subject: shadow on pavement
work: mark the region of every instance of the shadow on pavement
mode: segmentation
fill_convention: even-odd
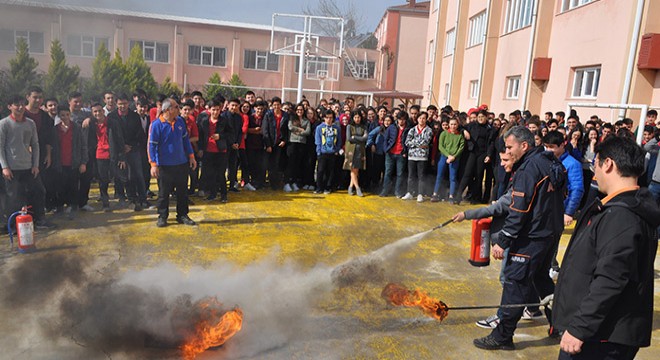
[[[267,223],[294,222],[312,221],[310,219],[291,217],[269,217],[265,218],[244,218],[236,219],[214,220],[202,220],[197,223],[200,225],[211,224],[227,226],[228,225],[256,224]]]

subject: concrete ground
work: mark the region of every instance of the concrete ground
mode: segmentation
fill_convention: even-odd
[[[125,208],[109,214],[100,212],[100,203],[92,202],[98,212],[77,214],[73,221],[53,215],[58,230],[37,233],[39,252],[21,255],[3,246],[0,255],[0,339],[0,359],[177,359],[180,355],[174,346],[133,337],[145,328],[161,328],[171,300],[186,292],[194,299],[212,295],[230,307],[239,306],[245,316],[242,330],[224,346],[204,352],[199,359],[554,359],[558,353],[558,342],[548,338],[546,320],[522,321],[514,339],[518,350],[512,352],[476,350],[471,339],[488,334],[473,323],[494,313],[490,310],[452,311],[442,323],[429,318],[416,309],[387,307],[379,293],[390,280],[421,290],[451,306],[499,304],[499,262],[480,268],[468,264],[471,223],[453,224],[433,232],[383,264],[383,276],[373,281],[339,289],[329,281],[330,270],[339,264],[401,239],[427,230],[469,207],[368,196],[362,198],[350,197],[344,192],[316,196],[307,190],[295,193],[245,191],[231,195],[226,205],[195,198],[189,215],[200,224],[194,227],[175,224],[171,214],[169,227],[157,229],[155,209],[137,213]],[[660,275],[656,279],[655,313],[652,346],[641,350],[637,359],[658,359],[660,349]],[[565,235],[560,246],[563,254],[569,235]]]

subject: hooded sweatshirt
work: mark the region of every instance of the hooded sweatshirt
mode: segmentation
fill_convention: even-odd
[[[645,347],[650,345],[653,317],[654,285],[654,264],[657,248],[658,235],[656,229],[660,222],[660,210],[647,189],[632,189],[608,196],[602,201],[596,198],[579,218],[565,254],[554,297],[553,313],[554,327],[560,331],[568,330],[570,334],[584,341],[604,341],[636,347]]]

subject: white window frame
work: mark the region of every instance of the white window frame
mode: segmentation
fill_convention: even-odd
[[[92,58],[96,57],[98,53],[98,49],[101,43],[101,42],[105,42],[106,46],[110,52],[109,45],[109,38],[107,37],[85,35],[71,34],[67,36],[67,42],[65,51],[67,56],[74,56]],[[70,46],[70,41],[75,41],[79,45],[78,48],[80,51],[76,53],[73,52]],[[84,49],[85,45],[91,46],[92,54],[86,54]]]
[[[434,4],[433,12],[437,12],[439,9],[441,0],[433,0]]]
[[[227,68],[227,48],[223,47],[192,44],[188,44],[188,64],[198,66],[212,67]],[[191,59],[190,53],[193,46],[199,48],[199,62],[192,62],[197,59]],[[224,52],[224,56],[222,56],[222,65],[215,65],[216,61],[216,49],[220,53]],[[205,61],[204,55],[210,56],[210,63],[206,64]]]
[[[13,45],[11,50],[5,48],[5,52],[6,51],[16,52],[16,46],[18,39],[23,38],[25,39],[28,45],[29,52],[33,54],[46,54],[44,32],[25,30],[20,30],[4,29],[13,41]],[[40,34],[41,40],[40,49],[36,49],[30,47],[31,42],[36,41],[34,38],[38,34]],[[32,41],[30,38],[33,37]]]
[[[446,56],[450,56],[454,54],[455,47],[456,41],[456,30],[457,29],[453,28],[446,32],[445,50],[444,55]]]
[[[562,0],[561,11],[561,12],[565,12],[573,9],[594,2],[594,0]]]
[[[507,82],[506,92],[505,95],[505,99],[514,100],[519,99],[520,85],[521,81],[521,77],[522,76],[519,75],[515,76],[511,76],[506,78]]]
[[[446,101],[448,99],[449,91],[450,86],[449,83],[445,83],[443,99],[444,100]]]
[[[170,58],[169,49],[169,43],[161,42],[150,40],[130,40],[128,54],[130,52],[136,43],[140,45],[143,54],[143,58],[146,62],[165,63],[169,63]],[[159,46],[165,46],[167,49],[166,53],[167,55],[167,61],[158,60],[158,50]],[[151,52],[147,52],[148,49]]]
[[[486,32],[486,25],[487,21],[486,16],[486,12],[485,10],[477,14],[471,18],[470,17],[469,32],[467,47],[468,48],[479,45],[484,43],[484,40]]]
[[[479,91],[479,80],[471,80],[469,83],[469,91],[468,98],[471,99],[477,99]]]
[[[429,42],[428,55],[428,63],[433,63],[435,58],[435,43],[434,39],[431,39]]]
[[[277,54],[273,54],[266,50],[245,49],[244,52],[243,68],[249,70],[279,72],[279,57]],[[254,67],[246,66],[246,58],[248,52],[255,52],[255,58]],[[277,69],[268,69],[269,63],[270,63],[269,59],[277,62]],[[260,67],[260,60],[263,65]]]
[[[507,0],[503,33],[506,34],[531,25],[534,2],[539,0]]]
[[[573,81],[571,96],[572,98],[589,99],[593,99],[597,98],[601,72],[601,66],[591,66],[593,67],[574,68]]]

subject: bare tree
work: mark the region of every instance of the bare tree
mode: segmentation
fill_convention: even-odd
[[[353,0],[348,0],[343,6],[338,4],[339,0],[321,0],[314,2],[314,6],[308,4],[304,6],[302,10],[304,14],[308,15],[330,17],[344,18],[344,37],[348,39],[354,37],[363,32],[364,16],[357,8]],[[319,21],[317,23],[326,36],[339,36],[340,30],[339,24],[335,22],[327,22]]]

